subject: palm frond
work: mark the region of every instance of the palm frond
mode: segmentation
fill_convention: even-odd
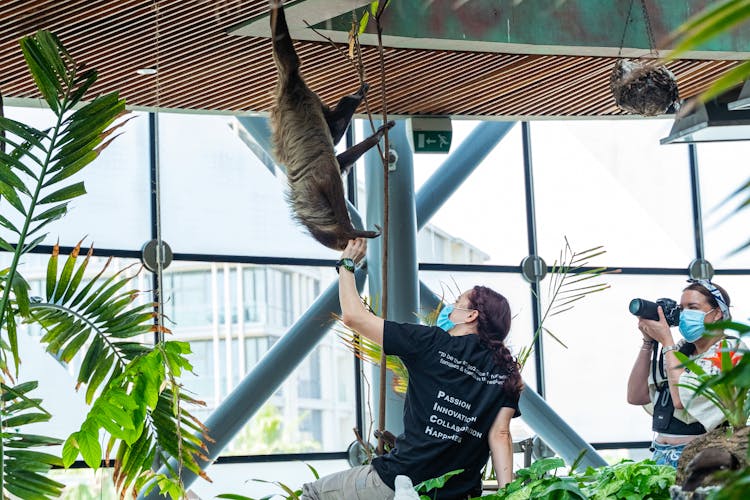
[[[182,407],[184,403],[203,404],[181,392],[175,379],[193,369],[186,357],[190,352],[189,343],[166,340],[154,346],[145,342],[151,339],[148,334],[160,328],[154,325],[154,303],[134,304],[140,293],[126,288],[138,273],[128,275],[126,268],[106,274],[111,259],[89,280],[85,279],[93,253],[92,248],[82,257],[80,241],[59,267],[59,247],[55,245],[47,267],[46,284],[46,300],[34,300],[30,306],[30,319],[41,325],[45,331],[41,340],[49,352],[65,362],[81,358],[77,376],[77,388],[86,386],[86,402],[92,405],[80,429],[67,439],[63,448],[63,462],[67,467],[80,455],[91,468],[99,467],[103,451],[108,462],[111,450],[116,450],[115,465],[115,485],[121,493],[142,483],[144,477],[152,475],[151,466],[156,453],[177,453],[184,466],[205,478],[197,460],[205,457],[205,426]],[[104,451],[98,439],[100,429],[106,431],[111,438]]]
[[[28,67],[43,97],[55,115],[55,124],[47,130],[39,130],[6,117],[0,117],[0,137],[3,147],[0,157],[0,195],[9,202],[7,206],[16,214],[3,214],[0,223],[18,238],[14,246],[4,240],[0,245],[5,250],[14,252],[12,262],[4,278],[7,283],[16,283],[20,256],[30,251],[47,237],[42,231],[47,225],[66,214],[68,201],[86,193],[83,182],[62,183],[68,176],[53,173],[78,171],[95,159],[108,142],[101,142],[125,122],[114,123],[125,111],[125,102],[114,93],[98,97],[91,102],[80,107],[81,99],[97,78],[96,71],[85,68],[74,60],[56,37],[49,32],[39,31],[34,35],[23,38],[19,43]],[[15,371],[18,372],[18,351],[14,328],[17,321],[11,302],[17,306],[23,316],[28,310],[28,297],[11,293],[18,290],[12,286],[4,286],[0,300],[0,325],[6,326]],[[25,182],[20,174],[31,180]],[[22,219],[14,224],[13,219]]]
[[[546,333],[563,347],[567,348],[560,338],[552,333],[545,323],[550,317],[556,316],[571,310],[581,301],[591,295],[608,289],[610,284],[598,282],[589,285],[589,280],[598,280],[606,274],[618,273],[620,270],[610,270],[604,267],[588,267],[589,262],[594,258],[606,253],[602,246],[593,247],[583,251],[574,251],[566,237],[558,258],[551,264],[548,276],[549,281],[547,289],[548,303],[542,314],[541,319],[529,346],[521,349],[518,355],[518,361],[522,368],[532,353],[537,339],[542,333]]]
[[[2,448],[4,467],[3,473],[5,493],[18,497],[44,500],[60,496],[64,485],[47,477],[52,467],[61,465],[63,461],[57,456],[32,449],[47,446],[57,446],[63,442],[59,439],[21,432],[22,427],[30,424],[49,421],[52,415],[41,406],[41,399],[29,397],[29,393],[38,387],[38,383],[33,381],[20,384],[13,387],[0,383],[2,394]]]
[[[380,366],[382,353],[381,346],[360,335],[353,329],[344,324],[341,317],[334,314],[335,325],[333,329],[336,332],[342,343],[360,359],[375,366]],[[386,356],[386,368],[394,374],[393,386],[393,390],[400,394],[405,394],[408,383],[408,371],[399,356]]]

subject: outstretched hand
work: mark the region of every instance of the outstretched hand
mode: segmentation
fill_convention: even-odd
[[[343,251],[341,257],[342,259],[349,258],[353,260],[357,264],[363,259],[366,253],[367,244],[366,239],[362,238],[356,238],[358,239],[349,240],[346,247]]]

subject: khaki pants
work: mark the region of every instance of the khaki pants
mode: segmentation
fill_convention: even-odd
[[[301,500],[392,500],[395,492],[385,484],[371,465],[357,467],[323,477],[314,482],[304,484]]]

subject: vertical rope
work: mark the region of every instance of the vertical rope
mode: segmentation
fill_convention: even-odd
[[[388,255],[389,233],[389,187],[390,157],[389,134],[386,126],[384,136],[384,150],[382,156],[384,172],[384,195],[383,208],[384,212],[383,227],[382,256],[382,315],[384,319],[388,319]],[[378,440],[378,454],[383,455],[385,451],[384,446],[384,437],[386,413],[386,371],[387,357],[385,351],[381,347],[380,371],[379,376],[380,384],[378,428],[380,432]],[[387,126],[387,109],[384,52],[382,41],[382,33],[381,16],[388,2],[382,0],[375,15],[380,59],[381,92],[382,112],[382,125]]]

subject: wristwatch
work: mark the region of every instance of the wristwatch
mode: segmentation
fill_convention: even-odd
[[[679,350],[679,346],[675,345],[669,345],[671,346],[666,346],[662,347],[662,355],[666,355],[667,352],[672,351],[677,351]]]
[[[338,274],[339,272],[339,268],[343,267],[345,269],[350,272],[354,273],[355,269],[355,265],[354,261],[350,258],[341,258],[336,264],[336,270]]]

